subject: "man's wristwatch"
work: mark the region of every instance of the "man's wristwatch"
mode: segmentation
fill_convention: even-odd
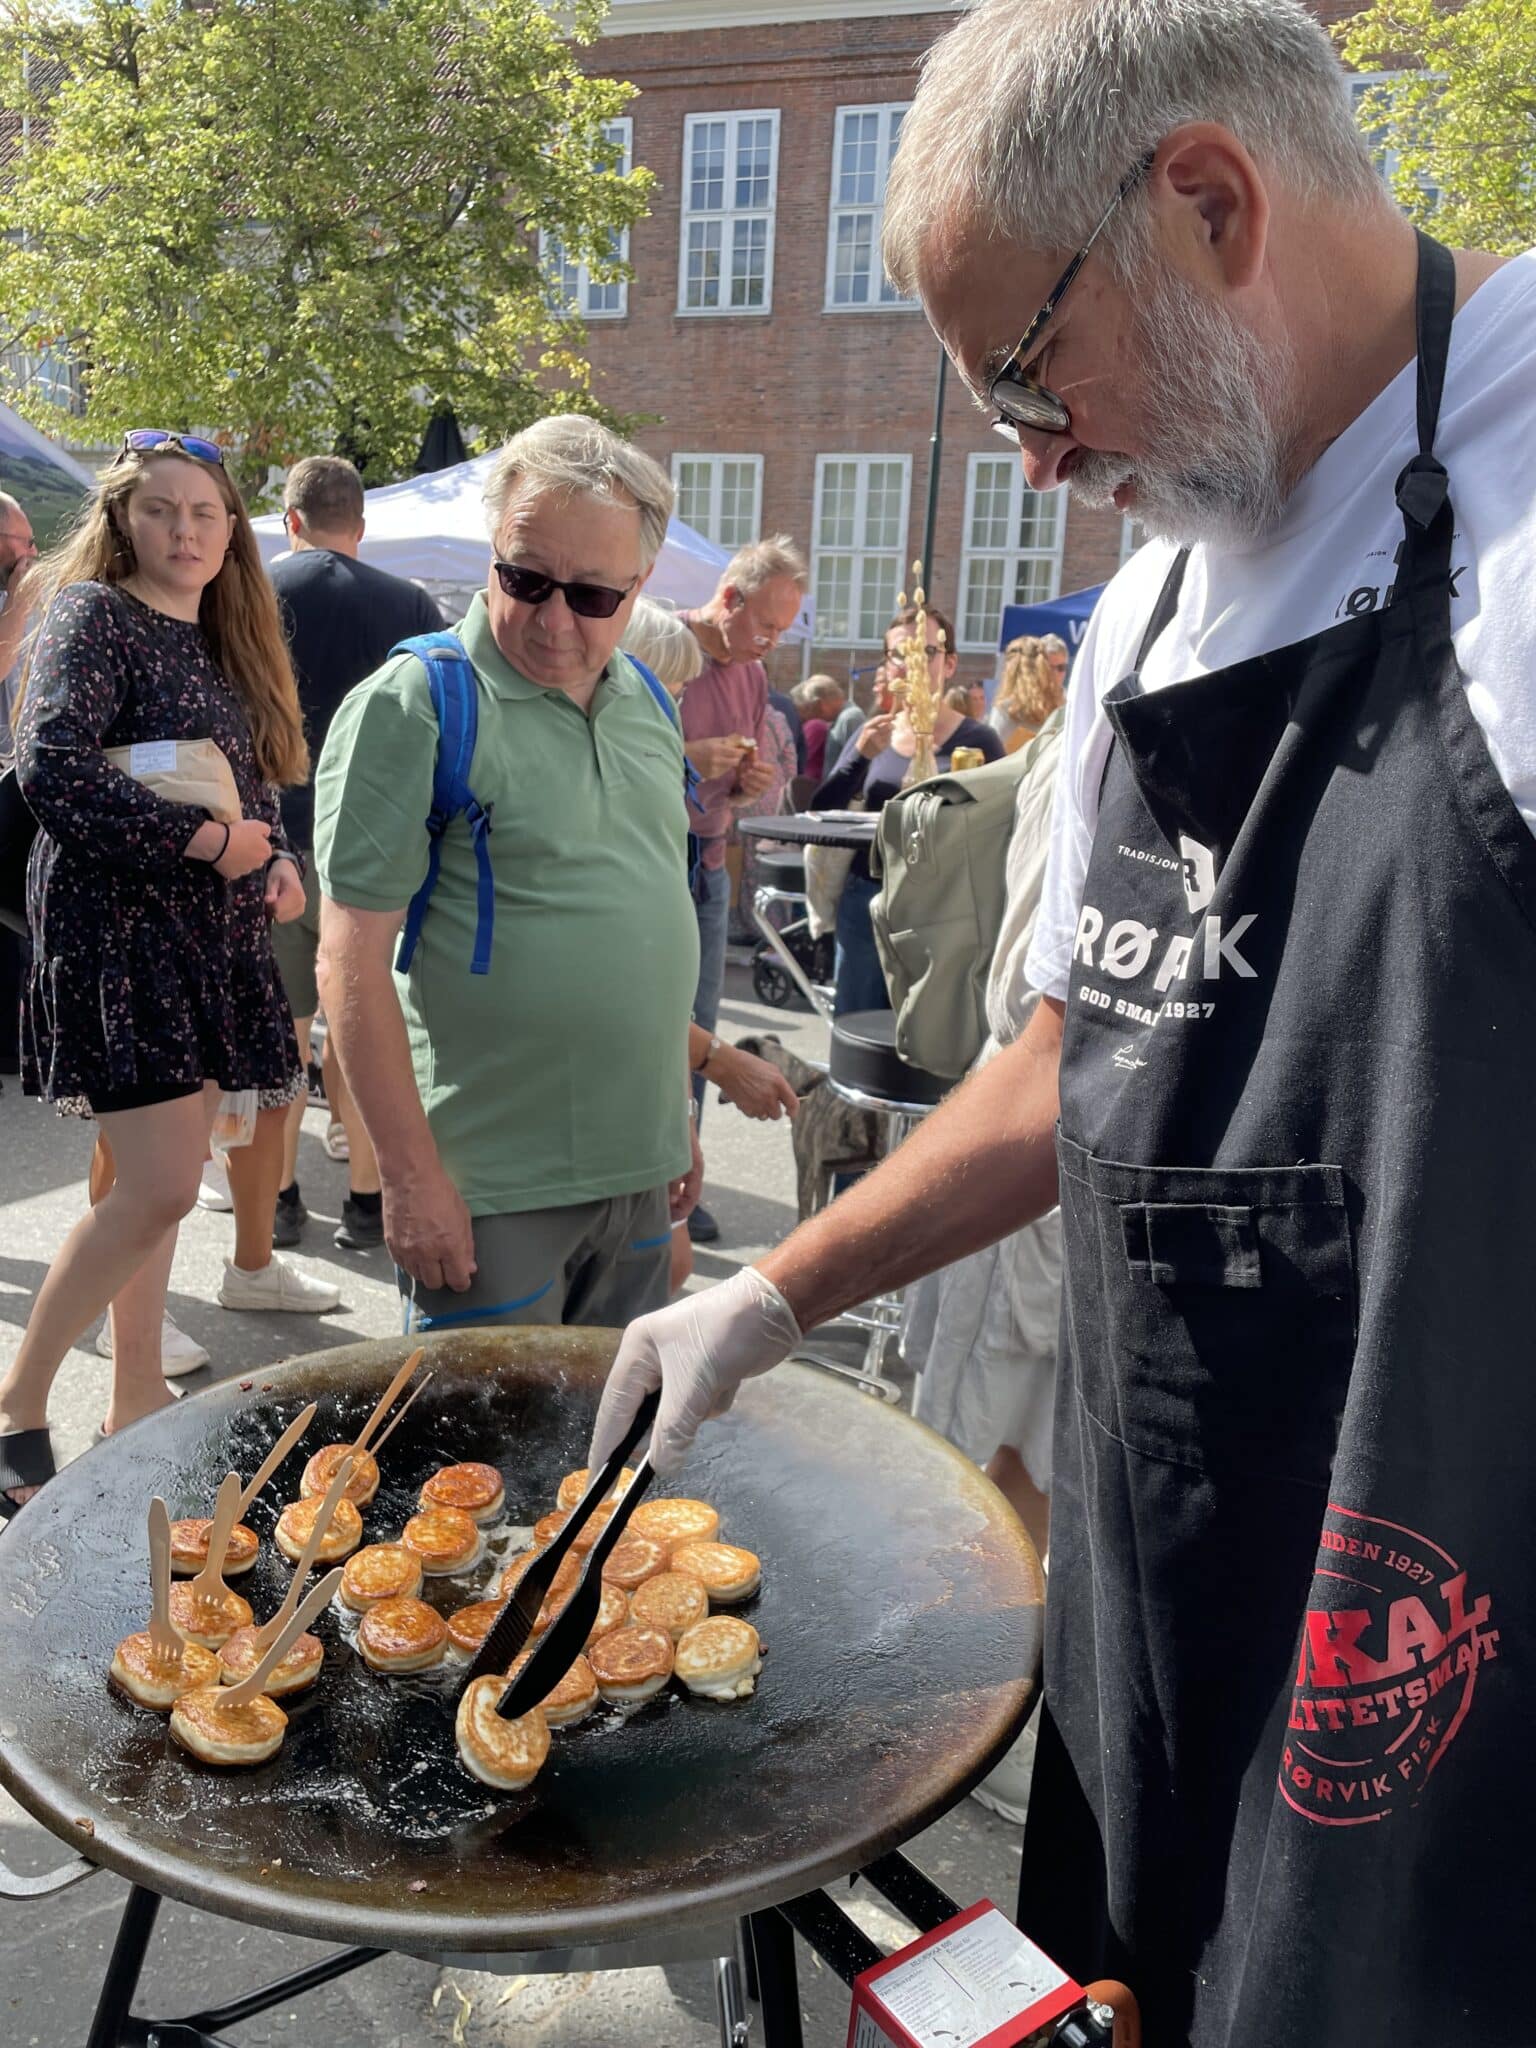
[[[718,1035],[711,1035],[707,1049],[703,1057],[698,1063],[693,1070],[697,1075],[705,1073],[709,1064],[722,1049],[722,1043]]]

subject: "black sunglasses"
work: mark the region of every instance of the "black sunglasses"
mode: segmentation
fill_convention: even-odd
[[[610,619],[640,579],[634,579],[622,589],[581,581],[568,582],[497,558],[493,565],[503,592],[514,601],[540,607],[557,590],[561,592],[571,612],[578,616],[597,619]]]
[[[136,429],[125,431],[121,452],[148,453],[168,448],[222,468],[224,464],[223,452],[217,444],[204,438],[174,430],[150,429]]]
[[[1058,396],[1027,375],[1027,366],[1036,340],[1056,312],[1061,301],[1118,206],[1151,169],[1157,151],[1148,151],[1121,181],[1111,201],[1083,246],[1078,250],[988,387],[988,401],[999,411],[998,429],[1012,439],[1014,429],[1021,427],[1041,433],[1061,434],[1070,430],[1070,411]]]

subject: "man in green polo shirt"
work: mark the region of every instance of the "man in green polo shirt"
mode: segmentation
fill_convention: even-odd
[[[333,719],[316,776],[315,853],[322,894],[320,984],[327,1020],[381,1167],[385,1235],[418,1329],[495,1321],[622,1324],[666,1299],[671,1223],[696,1201],[701,1164],[689,1117],[687,1034],[699,954],[686,865],[687,818],[680,732],[618,645],[665,535],[673,488],[657,464],[591,420],[551,416],[515,437],[496,460],[485,495],[494,560],[458,631],[474,668],[479,732],[466,782],[493,815],[494,937],[488,974],[471,974],[477,919],[477,861],[466,821],[451,822],[408,977],[391,970],[405,911],[425,876],[438,729],[424,664],[412,655],[393,659],[349,694]]]

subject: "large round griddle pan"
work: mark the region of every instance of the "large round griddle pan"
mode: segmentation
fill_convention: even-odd
[[[760,1908],[845,1873],[911,1836],[961,1796],[1000,1755],[1025,1715],[1039,1671],[1042,1584],[1029,1540],[995,1488],[938,1436],[838,1379],[794,1365],[747,1384],[730,1419],[705,1431],[678,1487],[720,1507],[724,1532],[764,1557],[765,1587],[747,1609],[769,1652],[755,1698],[727,1707],[665,1695],[630,1715],[555,1734],[551,1759],[529,1792],[496,1796],[463,1773],[455,1757],[451,1713],[462,1676],[382,1679],[361,1664],[333,1611],[317,1625],[329,1653],[320,1685],[294,1702],[283,1752],[256,1771],[221,1772],[192,1761],[169,1740],[166,1721],[118,1698],[106,1681],[114,1643],[147,1618],[146,1508],[158,1492],[176,1514],[205,1512],[226,1469],[249,1473],[308,1398],[321,1401],[316,1423],[246,1516],[264,1539],[315,1447],[353,1436],[407,1348],[396,1341],[338,1349],[209,1389],[126,1430],[67,1468],[0,1536],[0,1780],[25,1808],[97,1863],[173,1898],[274,1928],[416,1952],[529,1950],[637,1938]],[[584,1453],[595,1402],[617,1341],[612,1332],[528,1329],[476,1332],[428,1341],[435,1377],[384,1451],[381,1493],[364,1512],[365,1541],[397,1536],[423,1480],[442,1462],[484,1458],[504,1471],[512,1522],[531,1523]],[[275,1607],[288,1569],[267,1543],[258,1568],[239,1583],[261,1619]],[[465,1581],[427,1580],[428,1595],[446,1609],[480,1595],[494,1561]]]

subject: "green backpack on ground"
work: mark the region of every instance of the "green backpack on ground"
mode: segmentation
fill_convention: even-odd
[[[1018,791],[1035,751],[1033,742],[1002,759],[968,771],[943,773],[899,792],[882,809],[869,862],[880,889],[870,908],[873,928],[896,1019],[894,1044],[901,1059],[942,1078],[958,1080],[968,1069],[988,1036],[985,1004],[988,975],[1006,906],[1006,856],[1014,827]]]

